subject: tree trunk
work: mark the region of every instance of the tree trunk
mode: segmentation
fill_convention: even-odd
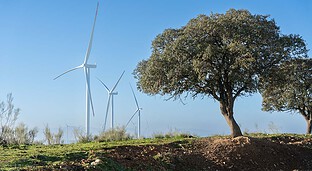
[[[231,136],[234,137],[242,136],[242,134],[241,130],[239,126],[235,120],[233,114],[234,114],[233,111],[233,103],[229,105],[224,105],[221,101],[220,103],[220,107],[222,115],[224,116],[226,121],[230,128],[231,132]]]
[[[306,134],[311,134],[312,126],[312,119],[306,119],[307,125],[307,129]]]

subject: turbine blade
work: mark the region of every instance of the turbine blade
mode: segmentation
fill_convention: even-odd
[[[83,67],[81,64],[80,66],[78,66],[69,70],[66,71],[53,79],[54,80],[55,80],[65,74],[72,71]]]
[[[109,89],[103,81],[98,78],[97,78],[105,88],[108,92],[109,94],[110,90]]]
[[[95,116],[95,114],[93,104],[91,92],[90,83],[89,84],[90,78],[88,78],[89,73],[87,73],[91,71],[88,71],[88,68],[85,68],[85,71],[86,81],[88,85],[87,84],[88,88],[89,96],[88,98],[90,98],[91,105],[93,116]]]
[[[129,83],[134,97],[137,108],[139,109],[139,107],[138,102],[133,89],[130,83]]]
[[[109,93],[108,103],[107,104],[106,113],[104,125],[104,132],[105,130],[105,129],[107,121],[108,114],[109,110],[109,107],[111,96]]]
[[[114,86],[111,91],[111,92],[115,92],[114,91],[118,84],[125,72],[124,70],[123,72]]]
[[[126,128],[135,115],[139,110],[140,109],[137,109],[127,123],[125,127]]]
[[[98,12],[99,2],[97,4],[96,11],[95,15],[92,29],[89,42],[87,51],[85,56],[84,63],[85,65],[87,62],[91,51],[93,38],[94,30],[96,22],[96,20]]]

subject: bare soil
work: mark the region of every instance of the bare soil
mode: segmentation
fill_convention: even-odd
[[[96,165],[109,165],[110,170],[137,170],[141,171],[150,170],[171,170],[188,171],[192,170],[196,171],[205,170],[312,170],[312,138],[301,138],[290,136],[278,136],[280,137],[263,138],[241,137],[234,138],[224,137],[216,137],[204,138],[188,139],[168,144],[158,145],[130,146],[121,146],[109,149],[104,149],[100,151],[94,152],[94,156],[101,159],[96,163],[92,162],[93,167],[88,167],[89,170],[100,170]],[[83,160],[70,166],[70,170],[81,170],[83,163],[92,161]]]

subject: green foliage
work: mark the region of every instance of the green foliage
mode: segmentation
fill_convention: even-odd
[[[195,98],[199,95],[212,97],[219,102],[221,111],[231,128],[233,137],[241,135],[240,129],[234,118],[233,106],[237,97],[249,95],[256,92],[258,89],[259,78],[266,77],[266,73],[283,61],[292,57],[305,57],[307,52],[305,44],[301,37],[297,35],[283,35],[273,19],[262,15],[252,15],[248,10],[238,10],[230,9],[224,14],[211,14],[210,16],[202,15],[190,20],[186,25],[178,29],[166,29],[153,40],[152,45],[152,53],[149,59],[139,62],[134,72],[135,78],[138,80],[137,85],[139,90],[150,95],[168,95],[172,98],[177,99],[184,93]]]
[[[106,131],[101,133],[95,140],[101,142],[118,141],[133,139],[132,138],[128,133],[127,135],[125,127],[118,127],[114,129],[110,129]]]
[[[280,111],[299,112],[306,120],[308,124],[307,133],[311,133],[312,111],[312,58],[299,58],[297,59],[292,59],[284,62],[280,65],[274,68],[273,72],[271,72],[261,86],[262,90],[261,93],[263,97],[262,107],[264,111]]]
[[[306,59],[293,59],[285,62],[279,66],[275,68],[274,73],[271,74],[265,83],[264,81],[262,94],[263,96],[263,110],[268,111],[293,111],[297,112],[302,110],[304,115],[310,111],[312,112],[312,59],[308,58]]]
[[[168,94],[174,97],[178,96],[185,92],[189,92],[194,96],[200,94],[212,96],[219,101],[229,94],[234,98],[238,96],[255,92],[257,89],[257,75],[268,69],[282,60],[289,57],[293,54],[304,56],[306,52],[305,45],[300,37],[291,35],[287,36],[281,35],[279,29],[276,25],[274,20],[269,20],[268,16],[256,15],[252,15],[246,10],[236,10],[232,9],[223,14],[201,15],[194,19],[190,20],[187,25],[179,29],[167,29],[155,38],[152,44],[152,54],[148,60],[141,61],[134,72],[135,76],[138,80],[138,88],[142,91],[151,95],[158,94],[164,95]]]

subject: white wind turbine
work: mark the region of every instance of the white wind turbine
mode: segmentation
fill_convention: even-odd
[[[114,101],[113,99],[114,95],[118,95],[118,92],[114,92],[114,91],[116,88],[118,84],[125,72],[124,70],[123,72],[116,83],[112,89],[110,89],[106,86],[104,82],[99,79],[98,79],[102,84],[104,86],[108,93],[108,101],[106,111],[106,113],[104,125],[104,131],[105,131],[107,120],[107,118],[109,110],[110,100],[111,102],[111,126],[113,130],[114,128]]]
[[[94,111],[92,99],[91,95],[90,84],[90,68],[96,68],[96,64],[88,64],[88,61],[92,46],[92,45],[94,30],[96,22],[97,14],[98,13],[99,1],[97,4],[96,11],[93,24],[89,42],[87,50],[85,56],[84,61],[82,64],[67,71],[54,78],[54,80],[69,72],[82,68],[83,68],[85,74],[86,82],[86,124],[86,135],[89,136],[90,134],[90,104],[91,104],[93,115],[94,117]]]
[[[131,84],[130,85],[132,92],[132,93],[134,97],[137,109],[136,110],[132,116],[127,123],[126,126],[127,127],[130,122],[137,113],[138,113],[138,131],[137,129],[138,140],[140,137],[140,127],[141,127],[140,123],[141,117],[140,119],[141,113],[139,112],[143,109],[141,108],[140,108],[136,97],[132,87]]]

